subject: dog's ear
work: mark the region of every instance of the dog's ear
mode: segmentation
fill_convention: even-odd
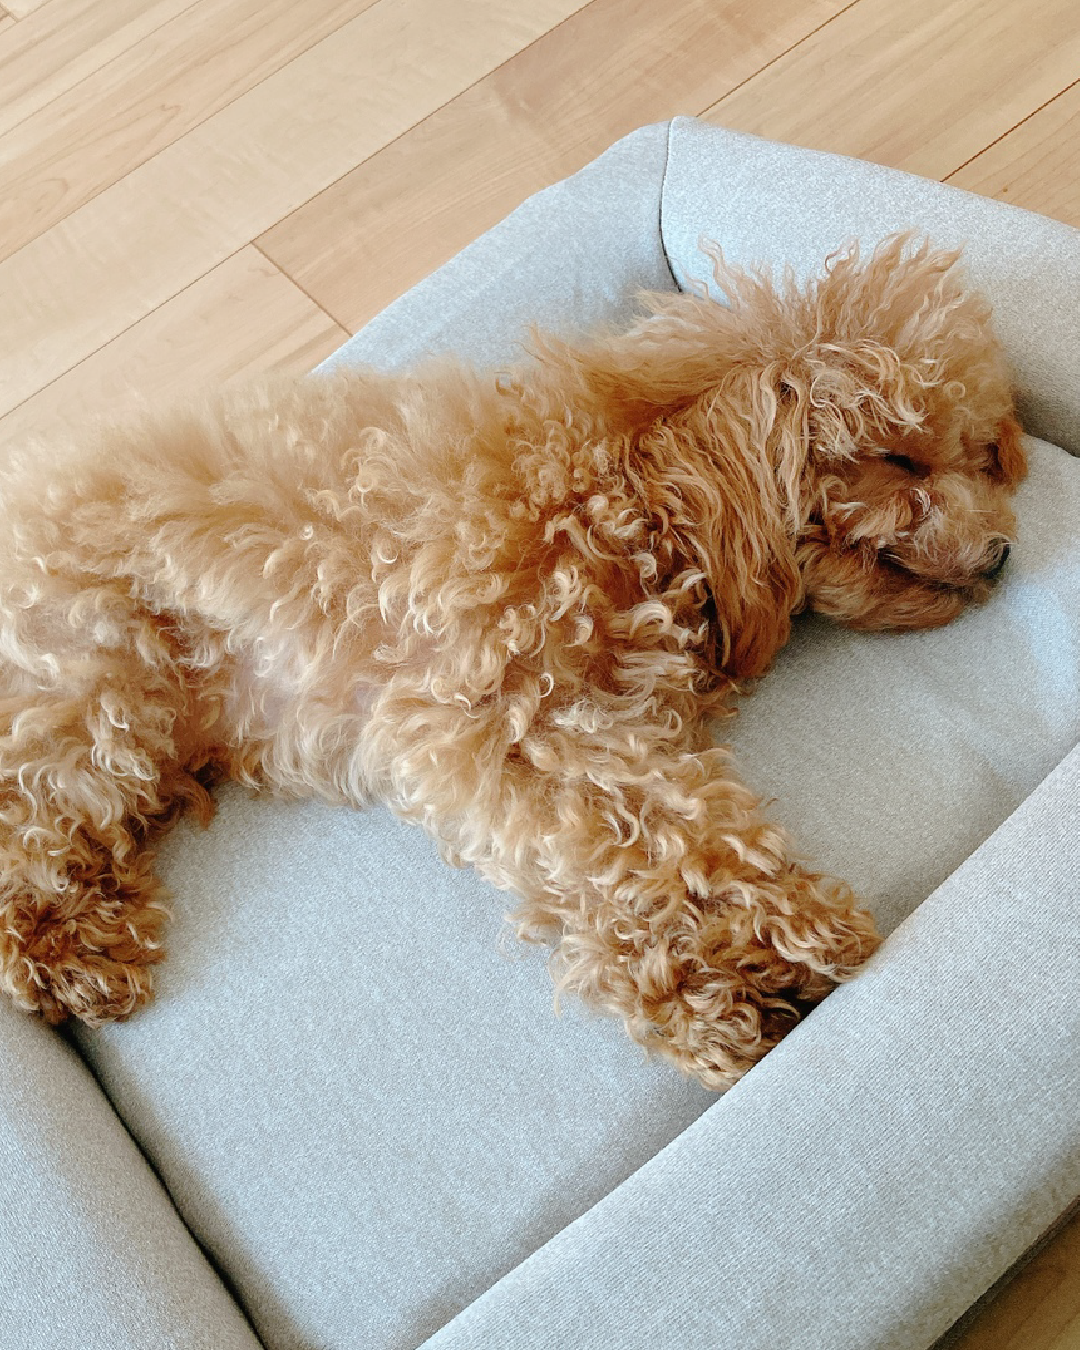
[[[768,464],[750,443],[751,430],[745,421],[731,421],[725,405],[701,399],[675,416],[658,418],[638,439],[633,456],[638,485],[653,522],[652,555],[663,560],[658,581],[671,594],[697,577],[700,611],[707,625],[702,651],[712,668],[737,679],[762,675],[790,634],[790,616],[801,598],[801,582],[794,556],[793,535],[784,518],[782,499]]]
[[[990,446],[991,476],[1004,485],[1011,488],[1019,485],[1026,476],[1028,467],[1026,453],[1024,449],[1022,428],[1014,415],[1010,414],[1002,422],[995,442]]]
[[[797,577],[783,569],[779,569],[754,589],[720,587],[714,599],[716,611],[713,667],[734,679],[754,679],[766,673],[781,648],[787,643],[791,630],[791,618],[802,590]]]

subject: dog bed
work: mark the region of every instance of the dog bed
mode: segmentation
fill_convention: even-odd
[[[162,850],[176,909],[156,1003],[129,1023],[63,1037],[0,1007],[0,1048],[17,1091],[0,1108],[0,1197],[17,1277],[0,1324],[9,1345],[63,1344],[254,1347],[227,1287],[264,1347],[704,1347],[911,1350],[929,1346],[1039,1237],[1080,1190],[1078,955],[1080,860],[1074,817],[1080,778],[1080,460],[1080,318],[1067,300],[1080,282],[1080,233],[1033,215],[894,172],[678,120],[631,135],[578,175],[539,194],[360,332],[333,361],[405,364],[430,350],[455,349],[494,366],[516,359],[529,324],[569,333],[631,316],[639,290],[697,285],[709,274],[700,243],[714,238],[733,261],[815,268],[833,247],[914,226],[941,244],[965,243],[973,278],[989,293],[1018,375],[1033,467],[1017,504],[1022,534],[993,600],[942,631],[904,636],[854,634],[808,619],[731,729],[740,767],[814,859],[854,883],[892,934],[866,973],[834,994],[729,1094],[718,1098],[632,1046],[618,1025],[571,1006],[555,1019],[543,952],[517,947],[499,927],[506,898],[440,862],[429,839],[376,809],[358,815],[224,791],[210,831],[182,822]]]

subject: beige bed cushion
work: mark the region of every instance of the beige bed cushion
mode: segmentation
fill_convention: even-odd
[[[78,1042],[196,1234],[236,1288],[269,1350],[302,1345],[410,1348],[678,1136],[715,1099],[662,1063],[645,1061],[616,1025],[572,1007],[557,1020],[542,953],[500,942],[500,917],[508,901],[469,873],[447,869],[426,837],[377,808],[356,814],[251,797],[228,788],[209,833],[185,822],[170,838],[162,860],[177,912],[157,1004],[129,1023],[79,1035]],[[1052,446],[1034,443],[1034,471],[1020,506],[1025,534],[998,595],[958,626],[914,639],[846,638],[834,629],[801,631],[779,667],[745,708],[737,743],[749,777],[781,798],[777,808],[807,848],[861,882],[888,928],[913,908],[1026,796],[1080,734],[1080,704],[1069,678],[1079,667],[1080,591],[1073,522],[1080,517],[1080,462]],[[885,1125],[855,1094],[835,1126],[861,1153]],[[921,1105],[928,1150],[937,1146],[940,1102]],[[743,1186],[738,1137],[727,1165],[735,1192]],[[973,912],[955,913],[952,940],[964,945]],[[935,988],[941,971],[930,966],[920,1000]],[[1024,992],[1003,986],[994,997],[1024,999]],[[973,1041],[971,1073],[985,1072]]]

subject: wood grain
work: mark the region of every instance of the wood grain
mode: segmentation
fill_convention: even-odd
[[[454,22],[436,45],[429,39],[440,18],[441,0],[395,0],[394,4],[376,4],[0,263],[0,416],[196,280],[291,211],[580,7],[580,0],[534,0],[525,8],[510,0],[457,0]]]
[[[949,1344],[948,1350],[1080,1350],[1080,1217],[1079,1213],[1055,1238],[1008,1282],[999,1293],[978,1312],[956,1340]]]
[[[1080,33],[1075,0],[1025,0],[1024,5],[978,0],[862,0],[706,112],[709,121],[802,145],[853,155],[936,178],[945,177],[1069,84],[1080,67]]]
[[[948,177],[950,183],[1051,216],[1080,228],[1080,82],[1074,84]]]
[[[6,6],[11,15],[17,19],[24,17],[45,4],[48,0],[6,0]]]
[[[194,0],[54,0],[0,35],[0,135],[133,47],[192,4]]]
[[[660,7],[652,0],[595,0],[339,181],[261,238],[259,245],[345,326],[354,330],[539,188],[571,173],[635,127],[679,113],[696,113],[837,12],[844,0],[761,0],[753,7],[740,0],[674,0]]]
[[[242,0],[189,0],[181,13],[78,82],[54,91],[49,99],[0,138],[0,260],[12,253],[359,14],[375,0]],[[28,73],[13,63],[25,82]],[[37,17],[49,16],[52,4]],[[41,47],[29,47],[30,57]]]
[[[73,431],[89,418],[105,414],[120,415],[131,402],[168,397],[269,369],[304,373],[338,347],[348,335],[254,247],[249,245],[9,413],[0,420],[0,445]]]

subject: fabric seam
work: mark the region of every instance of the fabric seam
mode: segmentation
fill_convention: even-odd
[[[665,147],[665,154],[659,192],[657,226],[659,243],[664,262],[676,290],[682,290],[674,271],[666,243],[664,230],[665,222],[665,196],[669,167],[671,160],[672,134],[677,118],[673,118],[668,120]]]

